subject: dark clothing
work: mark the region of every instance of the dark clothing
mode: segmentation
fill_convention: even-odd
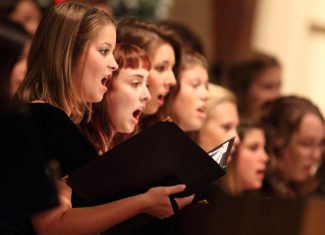
[[[219,186],[216,181],[212,183],[201,188],[199,192],[196,193],[194,198],[193,203],[182,209],[178,213],[167,219],[162,220],[158,219],[154,219],[140,228],[129,234],[136,235],[148,235],[152,234],[161,235],[185,235],[208,234],[209,224],[211,221],[214,212],[213,209],[218,205],[220,196],[221,197],[226,195]],[[207,201],[209,204],[202,203],[203,200]]]
[[[18,130],[12,126],[7,127],[8,130],[15,130],[14,135],[18,137],[22,135],[29,139],[16,138],[14,144],[17,149],[23,148],[23,154],[15,154],[17,151],[7,153],[7,155],[17,159],[18,166],[10,170],[13,172],[22,167],[20,164],[22,155],[29,157],[30,164],[34,166],[38,164],[38,171],[54,177],[51,173],[58,174],[55,178],[64,176],[98,156],[95,149],[81,133],[78,128],[62,110],[45,103],[32,103],[34,104],[23,105],[15,109],[10,115],[21,115],[29,126],[29,130],[24,129]],[[40,208],[33,208],[36,210],[22,211],[18,208],[15,209],[19,212],[9,221],[11,222],[6,221],[3,225],[0,222],[0,230],[1,234],[34,234],[32,227],[26,222],[29,215],[40,210]],[[25,186],[27,188],[34,186],[39,191],[31,192],[39,197],[39,192],[45,189],[35,183],[30,181],[30,186],[28,182]],[[53,160],[58,163],[59,172],[49,172],[49,165]],[[30,139],[35,139],[31,147],[37,147],[38,158],[32,154],[32,149],[26,147],[26,143],[31,143]],[[22,196],[11,202],[13,209],[20,200],[26,200]],[[79,200],[73,197],[72,202],[74,206],[79,206]],[[18,181],[12,181],[11,177],[7,177],[7,184],[14,184]],[[33,195],[29,195],[29,200],[33,199]],[[56,197],[53,192],[52,190],[52,197]],[[19,189],[19,185],[15,187]]]
[[[65,176],[72,171],[80,167],[88,162],[98,156],[98,155],[95,149],[81,133],[78,128],[62,110],[45,103],[34,103],[29,105],[33,116],[34,125],[38,129],[34,130],[39,134],[41,140],[41,144],[44,149],[45,156],[44,154],[45,161],[52,159],[56,159],[59,161],[61,170],[61,176]]]

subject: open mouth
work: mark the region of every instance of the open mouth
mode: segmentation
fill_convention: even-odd
[[[108,82],[111,78],[111,75],[108,75],[104,77],[101,81],[102,85],[106,87]]]
[[[166,96],[163,95],[158,95],[158,100],[163,101],[164,101],[164,97]]]
[[[257,176],[258,175],[262,178],[264,178],[265,172],[265,170],[257,170],[256,174],[257,172]]]
[[[160,105],[163,105],[165,101],[165,95],[161,94],[159,96],[158,94],[158,98],[157,96]]]
[[[137,110],[133,112],[133,117],[137,120],[139,120],[140,117],[142,112],[142,109],[137,109]]]
[[[206,113],[206,108],[205,107],[201,107],[197,109],[197,111],[205,115]]]

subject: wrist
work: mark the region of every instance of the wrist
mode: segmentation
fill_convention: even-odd
[[[136,198],[136,202],[139,206],[139,214],[144,213],[148,213],[149,203],[148,196],[147,192],[145,193],[143,193],[135,196]]]

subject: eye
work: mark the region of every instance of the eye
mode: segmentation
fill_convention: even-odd
[[[100,53],[104,56],[109,55],[107,54],[111,51],[108,49],[100,49]]]
[[[132,86],[137,87],[140,85],[140,82],[132,82]]]
[[[166,66],[164,65],[159,65],[154,67],[156,71],[161,73],[165,71],[166,70]]]
[[[225,129],[223,130],[227,132],[231,130],[232,128],[233,127],[229,124],[226,124],[222,125],[222,128]]]
[[[271,90],[275,88],[276,88],[276,86],[272,84],[263,84],[261,87],[262,89],[267,90]]]
[[[196,88],[200,86],[201,84],[199,80],[194,80],[191,82],[191,86],[194,88]]]
[[[257,143],[255,143],[248,146],[248,148],[252,151],[254,152],[258,150],[259,146]]]
[[[138,80],[135,80],[131,82],[131,84],[133,87],[137,87],[141,86],[142,82]]]

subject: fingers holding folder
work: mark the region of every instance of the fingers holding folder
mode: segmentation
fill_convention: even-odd
[[[185,191],[186,186],[183,184],[177,184],[179,185],[160,187],[154,187],[150,189],[145,193],[143,195],[145,199],[143,199],[147,202],[147,206],[144,209],[144,213],[152,215],[158,218],[163,219],[172,216],[175,212],[174,208],[170,199],[173,198],[179,209],[183,208],[183,207],[192,203],[194,195],[189,196],[187,197],[174,199],[171,195]]]

